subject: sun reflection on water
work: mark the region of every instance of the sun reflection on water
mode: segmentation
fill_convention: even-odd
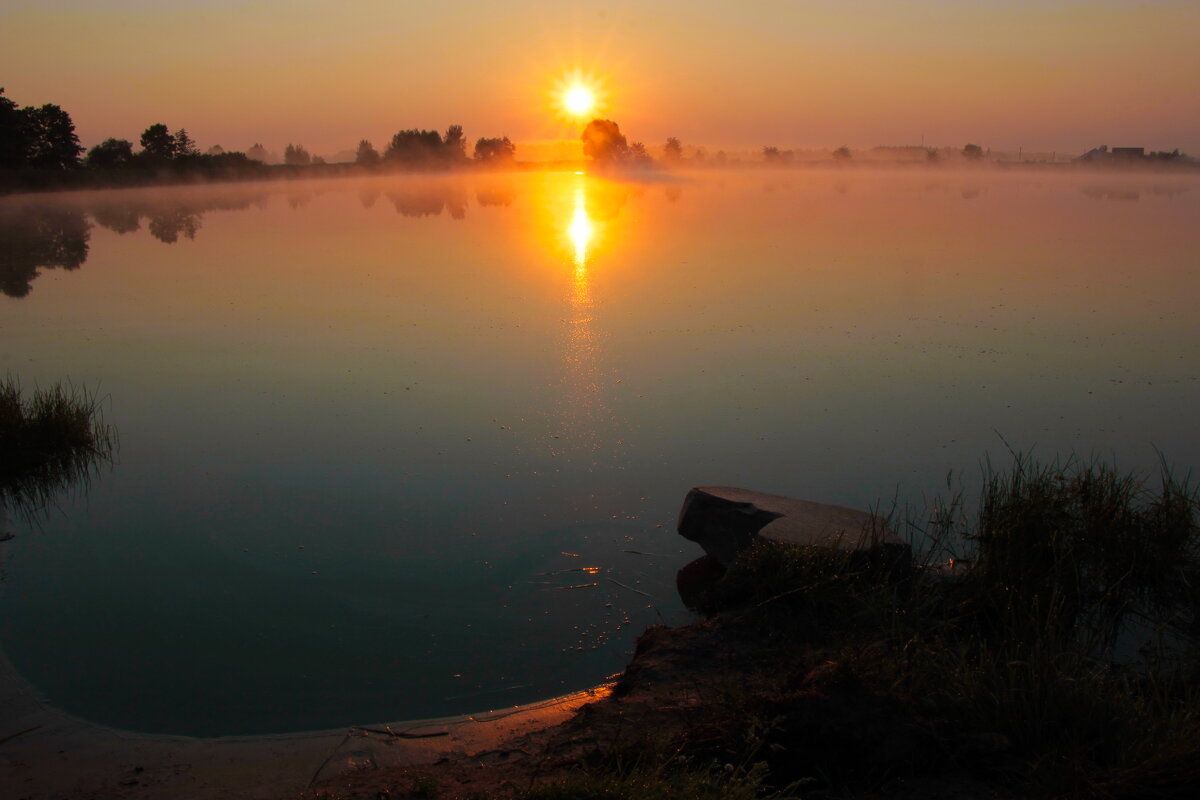
[[[594,453],[600,449],[601,438],[597,423],[607,409],[602,397],[599,361],[599,342],[593,327],[594,300],[590,272],[597,231],[588,206],[590,184],[587,176],[574,176],[570,220],[565,230],[567,239],[573,247],[573,272],[568,299],[569,306],[564,357],[566,372],[564,382],[566,390],[565,421],[573,436],[588,451]]]
[[[588,214],[584,189],[582,184],[575,187],[575,205],[572,220],[567,233],[575,246],[575,256],[576,278],[586,274],[588,246],[594,234],[594,226]]]

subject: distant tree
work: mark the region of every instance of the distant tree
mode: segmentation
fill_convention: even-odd
[[[205,150],[205,155],[216,156],[221,155],[226,152],[222,146],[218,144],[214,144]]]
[[[628,150],[627,139],[621,134],[618,124],[610,120],[593,119],[585,128],[581,135],[584,153],[588,157],[599,163],[618,163],[626,157]]]
[[[355,163],[364,166],[373,166],[379,163],[380,159],[379,153],[375,149],[369,140],[364,139],[359,142],[356,153],[355,159]]]
[[[302,166],[309,165],[312,159],[310,153],[302,146],[289,144],[286,147],[284,153],[284,163],[293,166]]]
[[[508,137],[498,138],[491,138],[481,137],[476,141],[474,149],[474,159],[479,162],[491,164],[512,163],[515,159],[515,147]]]
[[[429,165],[440,159],[443,152],[443,142],[439,132],[432,130],[407,129],[396,132],[383,155],[384,161],[394,164],[412,166]]]
[[[155,160],[169,160],[174,158],[175,154],[176,140],[165,124],[157,123],[148,127],[141,135],[140,142],[144,154]]]
[[[852,160],[852,154],[848,147],[843,145],[844,146],[839,147],[833,151],[832,156],[835,161],[844,162]]]
[[[794,152],[790,150],[781,150],[777,147],[771,146],[765,146],[762,151],[763,159],[767,163],[775,165],[781,165],[790,164],[793,160],[794,156]]]
[[[975,161],[983,158],[983,149],[978,145],[969,143],[964,146],[961,152],[963,157],[969,160]]]
[[[926,158],[927,162],[932,163],[937,163],[940,159],[940,155],[938,151],[934,148],[929,148],[926,152]]]
[[[312,156],[311,163],[314,165],[324,165],[327,163],[325,157],[319,156]]]
[[[249,159],[265,163],[269,160],[269,155],[265,147],[261,143],[256,143],[247,150],[246,154]]]
[[[186,129],[182,128],[174,133],[175,147],[175,153],[176,157],[194,156],[199,154],[199,149],[195,142],[189,135]]]
[[[109,138],[94,147],[87,154],[86,162],[88,167],[99,169],[120,169],[128,166],[134,162],[133,145],[128,140]]]
[[[707,163],[707,153],[704,147],[698,147],[692,157],[692,161],[698,164],[702,165]]]
[[[69,114],[57,105],[46,104],[38,108],[27,107],[23,110],[27,120],[29,135],[28,163],[37,169],[62,170],[79,167],[80,156],[84,151],[76,134],[74,124]]]
[[[714,158],[715,163],[719,166],[725,166],[728,161],[728,157],[727,153],[723,150],[719,150],[716,154]]]
[[[460,163],[466,160],[465,148],[466,144],[462,126],[455,124],[449,126],[443,140],[442,147],[445,160],[451,163]]]
[[[632,165],[640,167],[646,167],[653,164],[653,159],[649,154],[643,142],[634,142],[628,146],[627,159]]]
[[[18,168],[26,165],[30,147],[30,136],[29,123],[26,113],[12,100],[4,96],[4,89],[0,87],[0,168]]]
[[[668,137],[663,148],[663,160],[669,163],[677,163],[682,160],[683,150],[680,140],[675,137]]]

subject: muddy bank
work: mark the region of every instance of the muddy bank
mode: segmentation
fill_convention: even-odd
[[[266,800],[294,795],[314,786],[327,784],[343,773],[382,772],[500,747],[501,743],[566,721],[580,706],[607,694],[607,686],[537,703],[474,715],[354,728],[257,737],[192,738],[148,735],[102,727],[52,708],[0,656],[0,795],[7,800],[207,800],[219,798]]]

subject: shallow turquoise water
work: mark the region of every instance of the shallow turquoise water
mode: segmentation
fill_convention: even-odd
[[[207,735],[310,729],[485,710],[579,689],[620,670],[645,625],[686,618],[674,591],[674,571],[700,553],[673,533],[674,517],[690,485],[731,484],[857,507],[923,504],[953,471],[972,486],[984,456],[1003,462],[1007,449],[1111,457],[1123,468],[1154,470],[1160,451],[1180,472],[1200,465],[1200,434],[1189,420],[1200,396],[1198,181],[1181,176],[798,172],[709,174],[627,183],[570,174],[352,181],[92,193],[0,200],[0,237],[11,256],[0,268],[0,364],[28,386],[68,378],[100,389],[121,440],[118,462],[35,526],[18,519],[4,551],[0,645],[21,673],[58,706],[98,722],[136,730]]]

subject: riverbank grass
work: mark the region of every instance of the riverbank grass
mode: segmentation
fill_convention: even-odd
[[[746,553],[708,594],[703,606],[723,626],[752,629],[775,653],[758,667],[757,715],[743,696],[726,710],[729,723],[749,719],[766,726],[787,690],[784,663],[828,664],[904,704],[914,723],[935,740],[944,766],[1026,796],[1165,797],[1200,784],[1200,545],[1196,490],[1165,472],[1152,484],[1099,463],[1044,465],[1019,457],[1010,471],[986,475],[976,520],[965,520],[960,498],[942,505],[918,525],[922,556],[910,571],[881,570],[846,553],[826,549],[759,546]],[[776,779],[797,777],[785,755],[770,759]],[[829,792],[865,787],[835,780],[825,780]]]
[[[26,394],[15,377],[10,375],[0,382],[0,500],[19,513],[32,514],[43,509],[62,491],[86,484],[96,466],[112,458],[117,442],[115,430],[103,421],[100,397],[86,388],[61,383]]]

